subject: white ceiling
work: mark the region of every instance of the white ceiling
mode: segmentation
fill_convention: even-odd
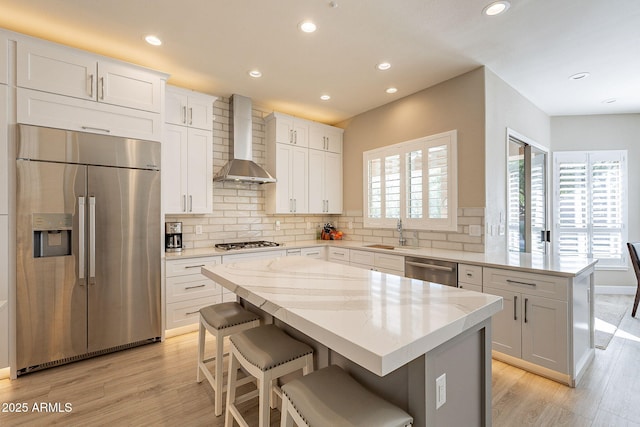
[[[224,97],[238,92],[264,107],[328,123],[340,121],[485,65],[549,115],[640,113],[640,0],[512,0],[508,13],[491,18],[480,13],[490,0],[335,0],[337,7],[325,0],[0,0],[0,27],[40,37],[171,73],[169,83]],[[314,34],[302,34],[296,26],[305,19],[313,19],[319,28]],[[142,38],[153,32],[165,42],[159,47],[151,47]],[[375,69],[375,64],[383,60],[391,62],[392,68],[384,73]],[[586,71],[592,75],[580,81],[569,81],[569,75]],[[246,73],[253,68],[261,69],[263,77],[255,80]],[[383,90],[392,85],[400,90],[392,96]],[[331,94],[331,101],[320,101],[322,93]],[[616,103],[601,102],[615,97]]]

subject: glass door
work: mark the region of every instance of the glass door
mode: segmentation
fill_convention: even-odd
[[[509,251],[533,253],[546,253],[550,237],[547,225],[547,153],[541,149],[525,142],[509,133],[507,168],[508,172],[507,231],[507,243]]]

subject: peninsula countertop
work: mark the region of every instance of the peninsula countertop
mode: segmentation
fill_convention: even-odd
[[[213,256],[221,256],[242,253],[269,251],[278,251],[308,247],[334,247],[408,256],[415,256],[487,267],[510,269],[525,272],[549,274],[565,277],[574,277],[595,266],[597,260],[591,258],[567,256],[562,257],[538,254],[510,252],[496,253],[481,253],[443,249],[408,246],[395,246],[391,249],[383,249],[372,247],[376,243],[344,240],[311,240],[307,241],[285,242],[276,248],[245,249],[229,251],[220,250],[213,247],[186,249],[181,252],[164,254],[167,260]]]
[[[245,300],[379,376],[384,376],[487,319],[502,309],[502,298],[490,295],[315,259],[296,257],[281,257],[272,259],[243,262],[233,262],[203,267],[202,273]]]

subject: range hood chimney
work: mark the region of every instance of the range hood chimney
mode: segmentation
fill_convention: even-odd
[[[230,161],[214,176],[213,181],[231,181],[263,184],[276,182],[276,179],[272,177],[269,173],[252,160],[252,107],[251,98],[235,94],[230,98]]]

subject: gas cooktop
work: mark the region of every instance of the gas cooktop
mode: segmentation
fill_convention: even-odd
[[[248,249],[255,248],[276,247],[281,245],[275,242],[263,241],[250,241],[248,242],[243,242],[225,243],[215,244],[215,248],[223,250],[227,250]]]

